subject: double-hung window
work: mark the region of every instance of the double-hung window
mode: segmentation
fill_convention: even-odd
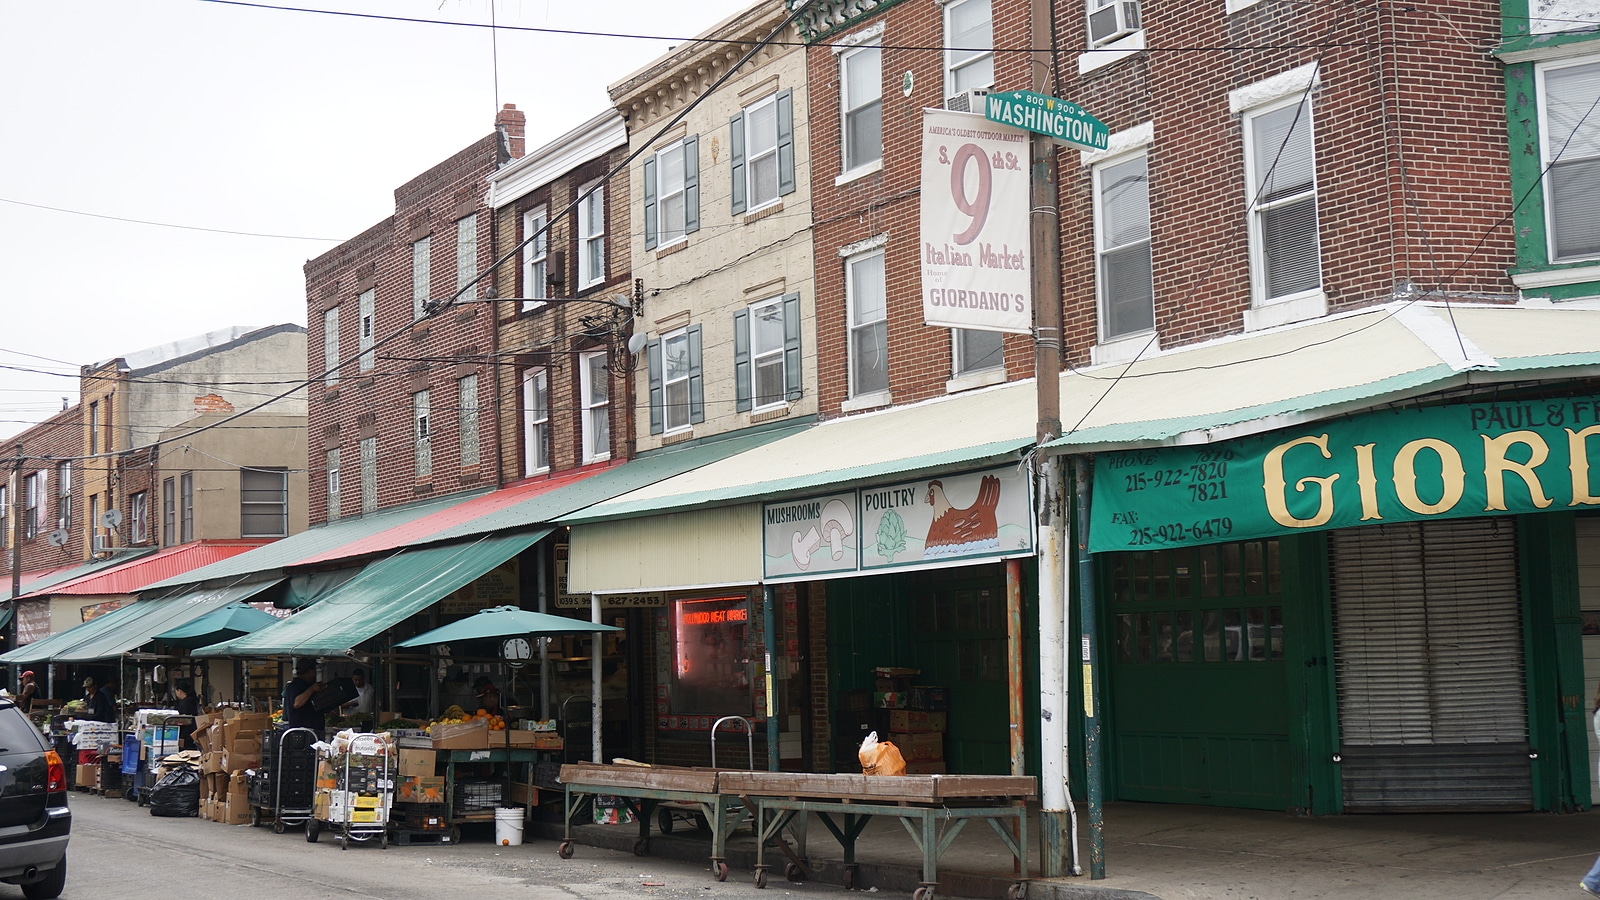
[[[358,367],[361,372],[371,371],[375,364],[374,346],[375,342],[375,288],[369,288],[361,293],[358,298],[359,328],[359,347]]]
[[[376,436],[367,436],[359,441],[361,504],[362,513],[372,512],[378,507],[377,458],[378,452]]]
[[[420,320],[428,311],[431,288],[431,236],[425,236],[411,244],[413,311],[414,320]]]
[[[746,107],[730,119],[730,148],[732,212],[736,214],[757,210],[776,203],[780,197],[795,190],[792,91],[786,90]]]
[[[1557,263],[1600,258],[1600,108],[1600,60],[1540,67],[1538,84],[1543,160],[1547,168],[1544,184],[1549,262]]]
[[[605,259],[605,188],[604,182],[596,182],[583,188],[587,192],[577,207],[579,256],[578,277],[580,290],[603,282],[606,276]]]
[[[843,137],[843,169],[847,173],[879,161],[882,156],[882,96],[881,49],[877,47],[861,47],[843,52],[840,57],[841,75],[840,81]]]
[[[1312,118],[1309,98],[1297,93],[1287,102],[1248,111],[1244,117],[1247,183],[1250,194],[1250,229],[1256,305],[1266,305],[1317,293],[1321,286],[1319,236]]]
[[[241,537],[282,537],[287,535],[288,493],[288,474],[286,469],[248,467],[240,470]]]
[[[580,354],[580,383],[582,411],[583,462],[588,463],[602,461],[610,458],[610,411],[608,355],[605,351],[593,351]]]
[[[193,473],[187,472],[179,476],[179,543],[187,543],[195,540]]]
[[[424,479],[432,475],[431,432],[431,407],[429,391],[425,389],[412,394],[412,404],[414,428],[413,438],[414,450],[414,470],[417,478]]]
[[[144,544],[149,538],[149,500],[148,493],[144,491],[132,493],[129,498],[128,541],[132,544]]]
[[[45,475],[42,471],[31,473],[24,478],[24,527],[23,538],[32,539],[43,529],[45,518]]]
[[[327,494],[326,507],[326,520],[331,521],[339,519],[341,515],[342,498],[341,493],[340,448],[334,447],[325,451],[325,459]]]
[[[852,398],[888,391],[885,261],[884,251],[879,249],[851,257],[845,261],[849,331],[848,335],[849,391]]]
[[[795,293],[760,302],[736,314],[734,340],[737,410],[756,411],[779,407],[801,396],[803,388],[800,369],[800,323],[799,294]]]
[[[693,325],[664,335],[648,347],[649,391],[652,434],[669,434],[686,431],[694,424],[704,421],[703,380],[701,365],[701,327]]]
[[[551,467],[550,426],[550,407],[548,370],[543,367],[527,369],[522,376],[522,408],[524,435],[524,456],[523,475],[528,476],[548,471]]]
[[[529,311],[545,305],[543,301],[548,297],[548,250],[547,211],[541,207],[524,213],[522,217],[524,244],[522,248],[522,311]]]
[[[994,64],[991,5],[990,0],[955,0],[944,6],[945,56],[945,97],[954,97],[970,90],[991,88],[994,81]]]
[[[664,248],[674,245],[699,228],[699,191],[698,136],[689,136],[646,159],[643,166],[645,245],[647,249]]]
[[[1095,231],[1100,333],[1100,341],[1104,343],[1152,329],[1154,325],[1152,269],[1147,156],[1142,153],[1096,166],[1093,171],[1096,223]]]
[[[177,516],[176,483],[174,478],[167,478],[162,481],[162,507],[161,542],[162,546],[170,546],[177,540]]]
[[[456,289],[458,293],[477,277],[478,238],[477,233],[477,213],[472,213],[456,221]],[[463,295],[467,297],[477,296],[476,284],[473,291]]]
[[[324,311],[323,333],[324,341],[324,356],[323,365],[325,374],[324,383],[330,388],[338,384],[339,380],[340,349],[339,340],[339,308],[335,306]]]
[[[477,466],[480,461],[480,427],[478,387],[478,374],[470,373],[457,380],[458,392],[458,437],[460,465],[463,469]]]
[[[57,520],[57,527],[63,529],[71,529],[73,522],[72,510],[73,502],[73,465],[71,461],[59,462],[56,468]]]

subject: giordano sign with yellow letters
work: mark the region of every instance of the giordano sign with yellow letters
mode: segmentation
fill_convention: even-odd
[[[1096,552],[1203,544],[1368,524],[1600,507],[1600,413],[1600,397],[1459,405],[1378,412],[1206,446],[1103,453],[1096,459],[1090,549]]]

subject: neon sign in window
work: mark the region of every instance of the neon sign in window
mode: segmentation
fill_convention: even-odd
[[[750,643],[748,598],[742,596],[677,601],[674,612],[675,635],[672,712],[678,714],[748,715],[753,711],[752,676],[753,654]]]

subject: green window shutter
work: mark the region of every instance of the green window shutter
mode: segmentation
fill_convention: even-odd
[[[775,102],[778,133],[778,163],[779,195],[792,194],[796,189],[793,118],[792,105],[792,91],[786,90],[778,95]]]
[[[643,164],[644,218],[645,248],[650,249],[656,247],[658,242],[657,215],[657,161],[653,155],[646,158]]]
[[[699,180],[698,135],[691,135],[683,141],[685,209],[686,233],[693,233],[700,229],[700,201]]]
[[[749,312],[747,308],[735,314],[734,321],[734,344],[736,387],[736,410],[741,412],[750,410],[753,406],[752,395],[752,377],[749,332]]]
[[[786,295],[783,299],[783,314],[785,347],[784,351],[786,399],[792,403],[803,397],[803,375],[801,365],[801,343],[800,296],[797,292]]]
[[[660,339],[648,344],[647,350],[648,386],[650,410],[650,434],[661,434],[664,430],[664,391],[662,371],[662,348]]]
[[[701,326],[695,324],[687,329],[690,374],[689,379],[690,407],[690,424],[705,422],[705,414],[703,388]]]
[[[742,111],[730,118],[730,148],[732,213],[736,215],[744,212],[748,206],[747,197],[744,124],[744,115]]]

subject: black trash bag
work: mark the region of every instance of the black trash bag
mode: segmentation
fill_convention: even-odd
[[[200,775],[193,766],[181,766],[160,779],[151,789],[149,799],[151,815],[165,817],[193,817],[198,815]]]

